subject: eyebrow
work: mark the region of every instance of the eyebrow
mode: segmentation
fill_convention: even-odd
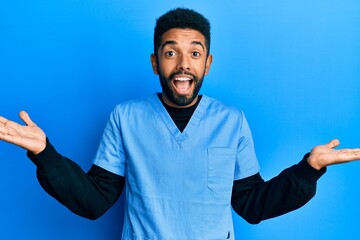
[[[164,47],[168,45],[177,45],[177,42],[172,40],[168,40],[170,41],[167,41],[162,44],[161,44],[160,48],[161,48],[162,51]],[[205,51],[205,47],[201,41],[194,41],[190,43],[193,45],[200,45]]]

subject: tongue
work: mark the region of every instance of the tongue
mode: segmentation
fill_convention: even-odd
[[[176,81],[175,79],[174,83],[178,92],[181,94],[184,93],[184,94],[187,93],[187,92],[190,87],[190,81]]]

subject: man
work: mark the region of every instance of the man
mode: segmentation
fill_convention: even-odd
[[[266,183],[260,176],[251,133],[243,113],[206,96],[198,94],[204,78],[209,72],[212,60],[210,52],[210,23],[201,14],[188,9],[178,8],[168,12],[157,20],[154,35],[154,52],[151,56],[151,63],[155,74],[159,75],[162,91],[145,99],[125,102],[118,105],[111,114],[92,167],[86,174],[77,164],[56,152],[43,131],[31,120],[26,112],[21,112],[20,116],[27,126],[22,126],[0,116],[0,139],[15,144],[28,150],[28,157],[36,164],[38,180],[46,191],[76,214],[91,219],[97,219],[115,203],[125,186],[126,199],[123,232],[122,239],[234,239],[234,234],[231,213],[231,205],[238,214],[251,223],[257,223],[265,219],[275,217],[301,207],[314,196],[317,180],[325,171],[325,166],[360,159],[360,149],[333,150],[340,142],[334,139],[328,144],[315,147],[297,164],[285,170]]]

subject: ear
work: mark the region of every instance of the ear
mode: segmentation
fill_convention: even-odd
[[[212,61],[212,56],[213,55],[209,54],[206,60],[205,67],[205,75],[209,75],[208,74],[210,70],[210,68]]]
[[[158,71],[158,67],[157,60],[155,54],[151,54],[150,58],[152,66],[153,72],[153,73],[157,75],[159,74]]]

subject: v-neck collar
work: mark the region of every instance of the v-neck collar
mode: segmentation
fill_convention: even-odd
[[[161,93],[156,94],[160,100],[172,119],[180,131],[183,132],[190,119],[198,105],[203,95],[199,95],[196,101],[196,103],[191,106],[183,108],[179,108],[173,107],[168,105],[163,101]]]
[[[202,97],[184,130],[181,132],[176,125],[169,114],[159,98],[156,93],[151,95],[148,99],[156,112],[158,114],[170,133],[179,144],[185,140],[190,135],[191,135],[198,125],[200,121],[204,114],[209,102],[209,98],[204,95]]]

